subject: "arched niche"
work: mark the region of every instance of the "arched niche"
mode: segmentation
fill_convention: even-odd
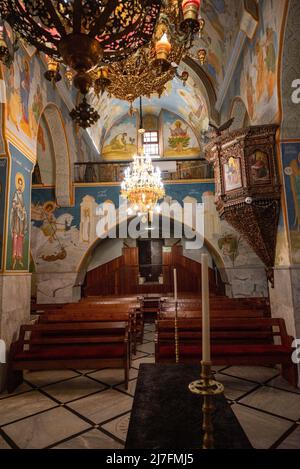
[[[73,195],[71,161],[67,137],[63,119],[60,111],[56,105],[52,104],[48,104],[44,109],[40,117],[38,131],[36,152],[37,156],[37,160],[39,167],[43,184],[51,184],[55,185],[56,200],[58,205],[62,207],[70,207],[73,203]],[[42,153],[43,148],[46,150]]]
[[[230,115],[229,114],[228,118],[234,118],[234,121],[231,127],[231,130],[236,130],[244,128],[250,126],[251,124],[250,118],[248,113],[247,108],[244,102],[241,97],[237,97],[232,100]]]

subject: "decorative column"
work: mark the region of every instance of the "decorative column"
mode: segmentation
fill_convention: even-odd
[[[16,340],[21,325],[29,321],[30,317],[30,306],[31,276],[29,272],[30,254],[30,213],[32,162],[14,146],[8,142],[5,156],[0,157],[0,338],[5,342],[7,353],[12,341]],[[6,366],[0,363],[0,389],[4,387]]]

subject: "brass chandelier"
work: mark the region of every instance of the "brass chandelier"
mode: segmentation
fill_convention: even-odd
[[[29,43],[48,56],[49,69],[45,77],[54,82],[61,78],[58,64],[62,63],[70,68],[74,74],[74,84],[85,97],[93,84],[90,72],[101,64],[109,64],[126,58],[151,40],[159,14],[162,0],[0,0],[0,10],[2,19],[8,22],[14,31]],[[85,98],[82,103],[71,114],[75,121],[83,127],[87,127],[96,121],[99,117],[98,113],[88,105]],[[7,60],[7,51],[0,49],[3,58]]]
[[[193,44],[196,34],[202,34],[205,23],[203,19],[199,18],[200,0],[163,0],[158,21],[151,41],[124,60],[112,63],[108,66],[103,66],[93,70],[91,74],[94,85],[94,90],[97,95],[105,91],[110,95],[121,100],[125,100],[132,103],[140,96],[150,97],[151,93],[156,93],[160,96],[163,92],[167,83],[177,76],[185,83],[188,79],[189,75],[187,71],[178,74],[178,66],[183,58],[188,54]],[[201,49],[199,53],[199,60],[201,50],[201,65],[205,60],[205,50]]]

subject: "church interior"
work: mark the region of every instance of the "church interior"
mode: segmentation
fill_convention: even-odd
[[[0,0],[0,449],[73,449],[194,451],[204,449],[300,449],[300,0]]]

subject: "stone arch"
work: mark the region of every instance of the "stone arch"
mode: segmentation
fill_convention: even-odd
[[[38,127],[40,127],[41,122],[45,122],[49,131],[55,164],[55,189],[57,204],[62,207],[70,207],[73,203],[73,196],[72,173],[71,160],[67,136],[63,118],[60,110],[54,103],[48,103],[41,114]],[[36,156],[38,152],[37,148],[38,143],[36,145]]]
[[[103,237],[98,237],[92,242],[87,250],[84,254],[79,263],[77,269],[77,284],[81,283],[84,279],[87,268],[93,254],[93,253],[98,247],[106,238],[103,236],[108,236],[110,231],[111,232],[118,229],[118,227],[125,223],[125,220],[121,220],[120,223],[116,223],[116,225],[111,227],[109,231],[107,230],[102,233]],[[228,277],[226,269],[226,264],[222,256],[213,245],[211,241],[205,237],[203,239],[203,245],[207,250],[211,256],[214,261],[217,268],[221,276],[222,280],[225,284],[229,283]],[[188,230],[195,230],[192,226],[182,223]],[[172,215],[171,217],[171,222],[177,221]],[[127,221],[129,222],[135,217],[133,217]],[[202,237],[203,237],[201,233],[197,233]]]
[[[220,114],[216,108],[217,99],[217,95],[213,84],[210,77],[201,66],[194,61],[194,60],[187,56],[184,58],[183,62],[191,76],[199,88],[199,91],[203,94],[208,108],[208,112],[210,119],[218,124],[220,121]]]

